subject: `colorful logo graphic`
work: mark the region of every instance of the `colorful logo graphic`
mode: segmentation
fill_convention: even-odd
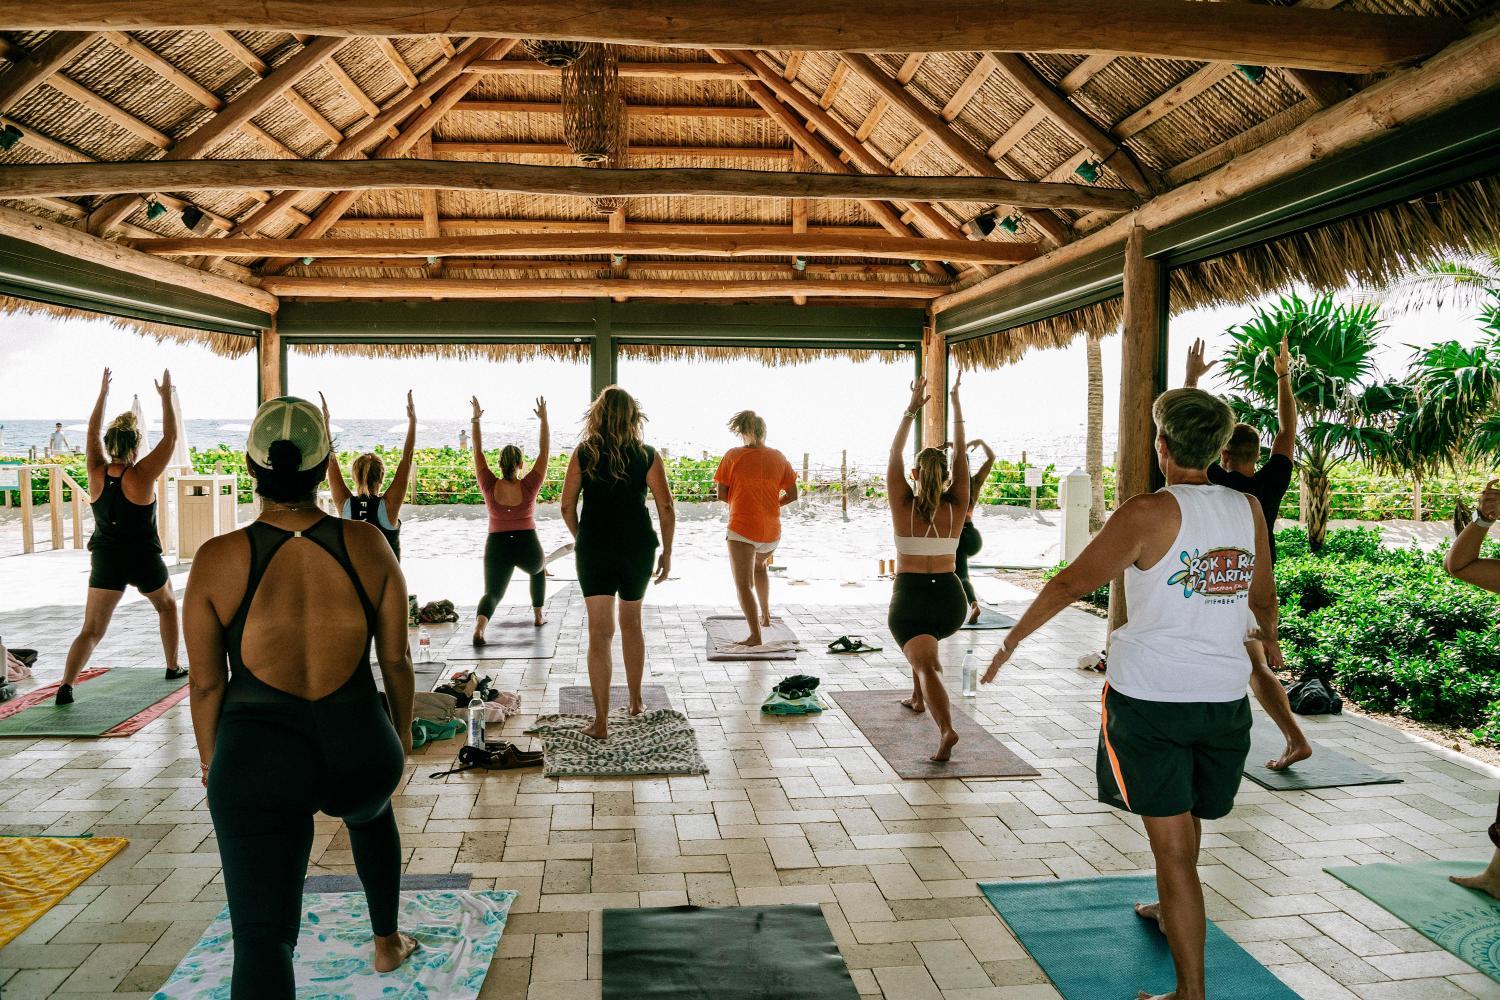
[[[1243,549],[1232,547],[1222,547],[1203,552],[1183,550],[1179,556],[1185,567],[1168,578],[1168,585],[1182,585],[1184,598],[1190,598],[1195,594],[1208,598],[1233,598],[1249,592],[1255,563],[1254,554]]]

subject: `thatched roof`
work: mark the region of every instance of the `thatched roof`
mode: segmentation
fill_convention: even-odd
[[[840,53],[766,51],[754,54],[775,78],[757,82],[690,71],[694,66],[731,71],[738,64],[700,49],[624,45],[616,50],[622,66],[685,64],[680,74],[623,74],[631,168],[729,168],[760,171],[828,172],[796,147],[784,119],[787,96],[769,112],[753,91],[784,87],[808,98],[864,146],[843,152],[854,173],[869,173],[869,157],[905,175],[934,177],[973,173],[963,145],[1015,180],[1139,190],[1139,176],[1169,188],[1213,170],[1235,154],[1281,136],[1329,103],[1329,88],[1360,89],[1377,77],[1344,77],[1171,59],[1032,53],[1023,65],[1123,151],[1101,163],[1092,183],[1075,169],[1098,158],[1071,127],[980,51],[874,56],[875,67],[951,125],[943,136],[891,101]],[[0,71],[0,114],[24,133],[0,164],[170,159],[170,147],[213,125],[219,109],[249,95],[318,39],[276,31],[151,30],[89,35],[34,86],[7,95],[7,84],[64,36],[40,31],[0,33],[9,60]],[[314,233],[335,240],[568,231],[830,234],[887,238],[899,227],[908,239],[971,239],[1046,247],[1088,233],[1118,214],[950,201],[928,207],[844,200],[685,196],[632,197],[617,219],[598,215],[587,198],[483,191],[386,189],[361,192]],[[922,265],[887,256],[817,256],[795,266],[790,253],[725,258],[645,254],[623,258],[605,254],[455,257],[436,262],[376,254],[353,259],[183,255],[182,260],[253,284],[261,274],[308,279],[532,279],[718,282],[856,282],[873,303],[892,285],[947,288],[1003,265]],[[1293,280],[1323,286],[1386,275],[1436,248],[1495,239],[1495,188],[1487,182],[1173,273],[1173,308],[1242,301]],[[213,159],[322,158],[464,54],[466,39],[433,37],[354,38],[204,152]],[[502,66],[462,76],[470,87],[401,156],[567,166],[560,73],[536,67],[519,47],[505,51]],[[210,216],[211,237],[235,230],[277,192],[161,191],[158,211],[136,197],[107,233],[109,238],[192,237],[181,210],[193,205]],[[1119,304],[1107,303],[956,347],[964,364],[1006,364],[1031,346],[1058,346],[1083,329],[1114,330]],[[333,345],[315,350],[391,355],[413,352],[469,356],[576,356],[574,345]],[[1498,0],[1352,0],[1341,9],[1481,20]],[[14,201],[15,207],[79,228],[120,202],[106,194]],[[337,195],[307,190],[249,236],[296,239]],[[250,339],[120,319],[118,323],[157,336],[200,341],[219,353],[244,353]],[[739,352],[774,363],[807,360],[822,352],[753,347]],[[708,357],[702,348],[664,345],[628,350],[655,358]],[[969,224],[989,212],[1008,221],[985,235]],[[0,299],[0,309],[68,310]],[[817,141],[838,146],[838,133],[820,126]],[[421,116],[418,111],[392,123],[397,134]],[[883,302],[921,310],[919,300]]]

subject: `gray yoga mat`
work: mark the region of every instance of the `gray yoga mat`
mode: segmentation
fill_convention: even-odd
[[[995,630],[1012,628],[1016,623],[1016,619],[1004,613],[988,608],[982,608],[979,620],[973,623],[966,623],[962,626],[962,630]]]
[[[560,689],[558,715],[594,715],[594,708],[591,689],[587,686],[566,686]],[[657,684],[642,684],[642,697],[648,711],[673,707],[664,686]],[[628,705],[628,687],[624,685],[612,685],[610,691],[610,709]]]
[[[711,661],[773,661],[795,660],[800,647],[797,637],[781,618],[773,617],[771,627],[762,629],[762,648],[747,648],[738,646],[736,641],[747,636],[748,628],[743,615],[715,615],[705,618],[707,659]]]
[[[1285,742],[1278,728],[1269,720],[1257,719],[1252,729],[1251,748],[1244,767],[1244,775],[1265,788],[1273,790],[1304,790],[1372,784],[1401,783],[1403,779],[1377,770],[1326,746],[1314,743],[1312,757],[1280,771],[1269,770],[1264,765],[1266,761],[1279,757],[1285,748]]]
[[[466,890],[470,888],[472,876],[468,874],[402,874],[400,878],[401,891],[435,889],[449,889]],[[353,874],[308,875],[305,880],[304,893],[311,894],[353,892],[363,892],[363,886],[358,876]]]
[[[487,644],[479,647],[473,644],[471,627],[460,627],[440,655],[449,662],[483,662],[497,660],[553,658],[566,607],[553,601],[545,610],[547,624],[535,626],[531,609],[500,609],[488,625],[485,633]]]
[[[827,692],[895,772],[904,779],[1003,777],[1038,777],[1039,772],[1007,748],[977,721],[964,713],[959,697],[954,694],[952,718],[959,742],[950,761],[939,763],[928,760],[937,745],[937,731],[928,714],[914,712],[898,703],[910,694],[909,689],[885,689],[868,691],[843,690]]]

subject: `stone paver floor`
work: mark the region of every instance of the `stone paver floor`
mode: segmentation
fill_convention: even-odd
[[[469,872],[477,888],[508,887],[521,893],[482,997],[551,1000],[600,997],[601,908],[693,904],[716,906],[807,902],[820,904],[861,995],[899,1000],[1044,1000],[1058,995],[980,895],[975,880],[1039,879],[1148,871],[1152,862],[1139,822],[1095,802],[1093,766],[1100,680],[1073,667],[1078,655],[1102,643],[1103,622],[1071,609],[1031,640],[997,684],[964,706],[1042,773],[1030,780],[900,781],[838,710],[808,718],[761,717],[758,707],[772,683],[789,672],[815,673],[827,688],[908,688],[909,674],[885,631],[882,584],[851,591],[834,585],[781,589],[782,612],[812,648],[794,664],[709,663],[704,659],[702,618],[729,607],[665,602],[667,587],[647,597],[649,671],[692,721],[711,772],[704,777],[546,780],[537,771],[426,777],[449,760],[457,741],[418,750],[396,799],[407,872]],[[1245,782],[1233,815],[1207,825],[1202,869],[1211,917],[1301,995],[1311,1000],[1500,997],[1500,987],[1323,872],[1324,865],[1486,857],[1497,775],[1488,767],[1363,718],[1309,722],[1312,737],[1403,775],[1405,784],[1279,794]],[[222,881],[185,703],[128,740],[0,740],[0,834],[98,834],[130,837],[128,849],[0,952],[0,989],[7,1000],[52,996],[150,997],[224,903]],[[569,605],[555,659],[508,662],[494,672],[500,687],[522,692],[526,711],[504,727],[515,736],[569,684],[584,683],[582,602]],[[0,636],[45,650],[40,681],[56,679],[79,608],[57,605],[0,614]],[[137,600],[123,606],[95,664],[156,668],[155,616]],[[353,872],[347,834],[336,820],[317,825],[312,872]],[[987,656],[1004,633],[963,633],[944,644],[951,689],[965,647]],[[886,648],[878,656],[836,657],[821,650],[840,633],[863,634]],[[990,579],[982,588],[1012,614],[1024,607],[1027,593]],[[672,597],[719,601],[719,592],[678,590]]]

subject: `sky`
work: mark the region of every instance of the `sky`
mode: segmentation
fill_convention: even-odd
[[[841,359],[772,369],[750,361],[661,364],[622,358],[619,381],[638,396],[651,421],[647,431],[658,439],[714,451],[733,445],[724,423],[739,408],[753,408],[769,421],[771,442],[799,462],[802,451],[812,452],[814,463],[837,465],[841,449],[865,457],[885,454],[913,372],[909,364],[858,363]],[[110,412],[128,408],[133,393],[154,410],[153,380],[170,366],[186,418],[247,419],[255,407],[255,358],[221,359],[198,345],[155,342],[97,321],[14,315],[0,318],[0,421],[20,419],[86,421],[104,364],[114,371]],[[507,426],[529,426],[534,396],[546,395],[558,439],[570,440],[588,400],[588,366],[552,361],[391,360],[293,354],[288,361],[288,391],[304,396],[326,392],[334,417],[402,420],[404,389],[414,390],[419,416],[446,421],[467,419],[470,395],[479,395],[488,416]],[[1065,349],[1031,351],[1019,363],[997,371],[971,373],[963,383],[968,432],[985,438],[1010,457],[1021,449],[1068,452],[1059,440],[1082,436],[1086,414],[1086,359],[1081,338]],[[1430,310],[1389,317],[1377,365],[1385,376],[1404,372],[1412,347],[1452,338],[1471,342],[1479,333],[1472,317],[1460,312]],[[1170,384],[1180,384],[1188,346],[1196,336],[1208,340],[1210,357],[1223,352],[1227,329],[1251,316],[1250,306],[1195,311],[1172,320]],[[1112,435],[1116,419],[1120,343],[1113,335],[1103,340],[1106,436]],[[1204,388],[1221,388],[1211,376]]]

